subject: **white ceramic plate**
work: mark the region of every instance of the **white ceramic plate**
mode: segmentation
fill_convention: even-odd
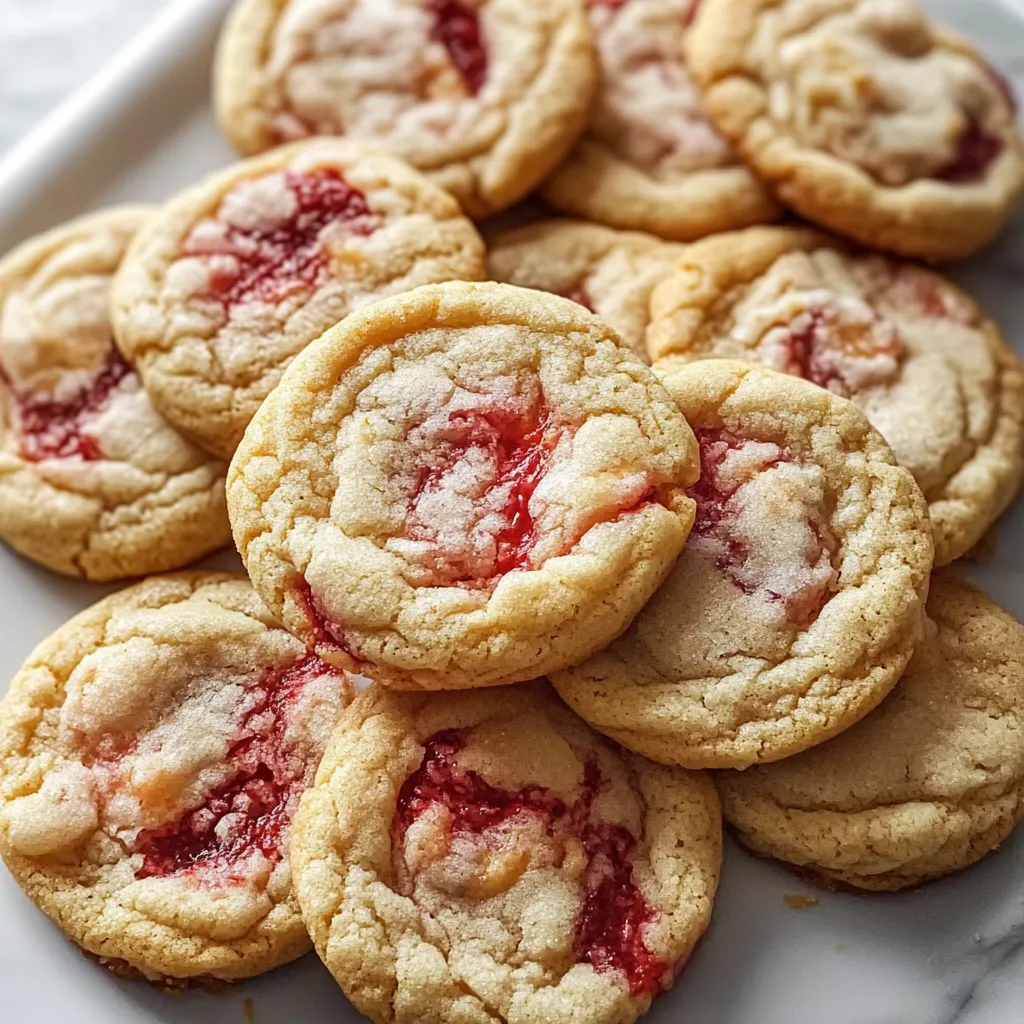
[[[783,869],[753,860],[730,844],[711,932],[671,993],[660,998],[648,1019],[653,1024],[1016,1024],[1024,1023],[1024,829],[999,852],[957,877],[897,897],[820,895],[818,905],[802,911],[787,908],[782,897],[803,887]],[[125,200],[158,200],[232,158],[208,111],[209,67],[216,32],[229,0],[177,0],[139,40],[0,164],[0,253],[32,233],[86,210]],[[82,957],[0,869],[0,1024],[136,1024],[158,1020],[183,1024],[354,1024],[360,1019],[314,956],[218,996],[195,994],[172,1000],[137,982],[122,982]],[[0,680],[9,679],[36,642],[109,589],[64,581],[0,548]],[[926,6],[978,42],[1024,97],[1024,0],[926,0]],[[1024,353],[1024,217],[989,254],[956,271]],[[987,564],[968,568],[968,574],[1020,618],[1024,612],[1024,501],[1000,524],[998,552]],[[237,565],[237,559],[225,555],[218,564]]]

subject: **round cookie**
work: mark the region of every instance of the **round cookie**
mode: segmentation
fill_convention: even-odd
[[[991,241],[1013,213],[1024,190],[1024,149],[1008,87],[969,43],[946,29],[932,24],[912,0],[704,0],[686,43],[690,69],[703,90],[703,103],[716,126],[783,201],[804,216],[867,245],[930,260],[964,258]]]
[[[629,748],[661,762],[689,767],[741,767],[787,757],[836,735],[872,710],[897,683],[919,634],[933,551],[925,503],[909,472],[895,465],[890,449],[854,405],[804,381],[738,362],[715,360],[682,366],[663,380],[696,433],[701,449],[702,477],[687,493],[697,502],[696,520],[687,546],[667,581],[618,641],[582,665],[550,676],[561,696],[593,726]]]
[[[655,291],[648,339],[651,356],[667,369],[678,362],[711,357],[742,358],[806,378],[855,402],[891,446],[898,462],[912,472],[929,504],[939,566],[970,551],[1013,500],[1024,478],[1024,369],[996,326],[967,295],[940,276],[917,265],[854,251],[817,231],[783,228],[757,228],[705,240],[688,248],[677,269]]]
[[[662,582],[686,541],[695,507],[684,491],[698,476],[698,449],[687,423],[652,373],[600,320],[569,299],[500,284],[451,283],[418,289],[355,313],[297,358],[251,424],[229,470],[228,500],[235,541],[257,590],[284,625],[328,661],[402,689],[457,689],[518,681],[583,660],[618,635]]]
[[[365,146],[343,140],[319,140],[284,148],[223,170],[171,200],[145,224],[130,246],[113,286],[112,314],[118,345],[138,370],[154,402],[168,420],[212,453],[229,459],[252,416],[296,353],[351,311],[377,299],[435,281],[484,277],[483,242],[450,196],[404,164]]]
[[[597,74],[587,19],[575,0],[240,0],[228,20],[218,49],[214,72],[214,108],[223,131],[243,154],[255,154],[283,142],[314,136],[341,135],[375,141],[423,171],[457,198],[469,215],[480,218],[507,208],[533,190],[564,157],[584,127]]]
[[[645,332],[649,319],[649,299],[654,286],[677,264],[684,247],[661,243],[652,236],[633,232],[619,232],[598,225],[568,220],[550,220],[503,232],[488,242],[488,272],[494,280],[562,295],[583,305],[612,327],[633,351],[646,361]]]
[[[118,974],[139,976],[168,989],[240,979],[260,973],[300,956],[309,946],[291,884],[287,848],[292,816],[352,688],[346,676],[322,662],[274,622],[245,579],[221,573],[190,573],[150,579],[100,602],[70,621],[37,647],[14,679],[0,709],[0,854],[25,893],[80,946]]]
[[[111,580],[178,568],[230,542],[224,495],[225,467],[174,431],[156,411],[136,375],[114,345],[108,310],[111,280],[133,235],[151,212],[138,206],[103,211],[71,222],[22,244],[0,261],[0,537],[24,555],[56,571],[93,580]]]
[[[765,186],[747,169],[707,118],[681,52],[684,31],[701,0],[586,0],[602,76],[586,130],[573,152],[543,186],[543,197],[557,209],[617,228],[647,231],[670,240],[687,241],[718,232],[774,220],[780,211]]]
[[[417,695],[370,687],[347,710],[296,816],[292,860],[299,902],[317,951],[356,1008],[378,1024],[529,1024],[546,1021],[629,1024],[648,1008],[659,991],[669,987],[708,925],[721,862],[721,821],[714,789],[705,775],[655,765],[605,742],[565,708],[544,684],[535,683],[484,693]]]
[[[1000,845],[1024,814],[1024,627],[975,588],[946,572],[934,575],[928,605],[928,633],[894,692],[879,709],[835,740],[779,764],[716,775],[725,813],[741,841],[756,853],[795,865],[803,875],[828,886],[881,892],[902,890],[969,866]]]

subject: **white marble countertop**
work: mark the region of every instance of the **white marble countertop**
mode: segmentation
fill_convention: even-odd
[[[81,85],[163,7],[175,0],[0,0],[0,156],[65,97]]]

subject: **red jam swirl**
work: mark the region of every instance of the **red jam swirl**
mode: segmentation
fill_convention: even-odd
[[[727,505],[740,486],[724,487],[719,478],[720,468],[731,451],[741,447],[746,441],[728,431],[715,428],[695,428],[694,432],[699,444],[701,471],[700,479],[687,490],[687,495],[696,502],[696,515],[692,533],[695,538],[714,538],[722,548],[715,561],[717,568],[728,575],[744,593],[751,594],[755,589],[737,573],[746,562],[749,554],[748,546],[728,529],[732,514]],[[783,461],[781,450],[778,458],[763,465],[762,471],[769,469]]]
[[[428,539],[428,531],[415,525],[415,508],[422,497],[440,489],[456,464],[472,456],[483,455],[494,468],[486,489],[488,494],[500,489],[508,491],[505,503],[499,514],[502,525],[495,535],[495,554],[490,575],[482,579],[466,573],[459,564],[441,564],[439,569],[446,582],[474,586],[488,586],[511,571],[527,567],[536,541],[536,525],[528,505],[549,467],[555,447],[565,430],[552,426],[549,409],[539,404],[526,412],[497,407],[456,411],[450,414],[442,437],[436,444],[431,465],[421,471],[410,499],[414,513],[409,532],[412,539]]]
[[[226,757],[234,772],[229,779],[211,791],[202,805],[189,810],[173,823],[139,832],[134,849],[144,857],[136,878],[163,877],[185,873],[216,871],[230,878],[234,866],[258,850],[272,865],[280,861],[297,801],[314,766],[288,746],[287,714],[308,684],[318,677],[331,676],[342,686],[342,675],[311,653],[287,668],[266,668],[251,694],[252,705],[246,712]]]
[[[632,868],[637,843],[631,833],[621,825],[590,821],[595,799],[605,786],[596,760],[587,761],[579,796],[571,805],[542,786],[529,786],[513,791],[494,787],[475,771],[462,769],[458,762],[466,737],[458,730],[445,730],[430,737],[424,744],[424,754],[420,767],[405,780],[398,794],[392,827],[393,845],[400,850],[409,827],[435,803],[449,811],[451,834],[480,835],[518,815],[529,814],[540,818],[548,835],[577,838],[588,860],[581,882],[581,904],[574,928],[573,949],[576,962],[590,964],[596,971],[621,973],[625,978],[631,995],[654,994],[671,974],[671,966],[646,947],[644,929],[659,918],[634,881]]]
[[[1000,156],[1004,149],[1004,142],[1001,137],[986,131],[976,117],[970,116],[959,140],[957,154],[947,166],[939,171],[937,178],[950,183],[971,183],[981,180],[992,163]]]
[[[303,577],[298,577],[293,593],[294,599],[310,626],[314,643],[329,648],[340,650],[358,664],[368,663],[355,652],[351,641],[339,624],[331,620],[325,611],[308,583]]]
[[[826,308],[807,311],[787,327],[781,343],[785,358],[772,364],[776,369],[802,378],[847,397],[861,388],[893,374],[904,351],[896,326],[872,309],[866,311],[867,321],[846,322],[841,314]],[[858,376],[857,367],[863,372]]]
[[[213,232],[208,221],[194,228],[182,249],[182,256],[200,258],[205,264],[209,275],[208,292],[228,309],[249,302],[278,303],[295,295],[308,295],[329,277],[329,263],[323,237],[325,230],[340,224],[350,233],[369,235],[376,225],[363,193],[349,185],[334,168],[322,168],[305,173],[288,171],[283,174],[284,185],[294,197],[293,211],[286,217],[271,224],[242,228],[219,219]]]
[[[98,440],[86,431],[87,421],[105,408],[114,390],[132,371],[115,346],[111,345],[102,368],[87,386],[67,399],[42,398],[30,392],[14,392],[16,427],[21,457],[30,462],[78,457],[85,461],[97,461],[103,458]]]
[[[830,597],[837,574],[830,565],[835,546],[826,525],[809,516],[807,526],[812,538],[811,551],[804,554],[812,571],[821,570],[820,577],[812,585],[795,589],[787,593],[779,593],[763,582],[752,579],[746,568],[751,551],[744,539],[736,535],[733,521],[737,510],[731,501],[748,480],[723,481],[722,467],[730,455],[758,442],[738,436],[722,428],[704,428],[694,429],[700,448],[701,478],[686,491],[696,504],[696,515],[691,537],[693,541],[708,540],[708,549],[715,554],[715,564],[745,595],[762,594],[766,599],[783,605],[788,618],[797,623],[806,623],[814,620]],[[758,460],[756,472],[763,473],[795,460],[788,451],[772,444],[777,454]]]
[[[431,30],[431,39],[444,46],[470,94],[477,95],[486,80],[488,65],[487,55],[483,42],[478,9],[459,0],[427,0],[425,6],[432,13],[434,20]]]

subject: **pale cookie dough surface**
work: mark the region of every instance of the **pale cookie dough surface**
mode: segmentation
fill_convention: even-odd
[[[357,1009],[379,1024],[527,1024],[556,1021],[572,1024],[630,1024],[683,966],[708,924],[721,866],[721,821],[714,788],[704,775],[652,764],[604,741],[560,703],[545,684],[535,683],[485,693],[402,695],[376,686],[359,696],[343,718],[297,816],[292,858],[300,904],[317,951]]]
[[[745,359],[803,377],[855,402],[891,446],[898,462],[912,472],[930,505],[938,566],[962,556],[977,543],[1018,493],[1024,473],[1024,369],[996,326],[969,297],[944,278],[917,265],[859,253],[811,230],[763,228],[711,238],[688,248],[677,269],[654,293],[648,338],[650,353],[666,369],[681,361],[720,357]]]
[[[134,972],[156,983],[239,979],[262,972],[301,955],[309,946],[292,889],[287,850],[292,817],[342,709],[352,697],[349,678],[322,662],[274,622],[245,579],[220,573],[188,573],[150,579],[99,603],[70,621],[38,647],[20,670],[0,708],[0,854],[23,889],[80,946],[121,972]]]
[[[351,316],[300,355],[254,419],[229,471],[229,507],[236,543],[258,591],[284,625],[333,663],[401,688],[452,689],[517,681],[582,660],[619,634],[663,580],[686,540],[695,507],[684,490],[697,476],[697,446],[686,422],[654,375],[599,319],[568,299],[506,285],[453,283],[417,289]]]
[[[684,247],[662,243],[651,235],[634,232],[621,232],[581,221],[551,220],[507,231],[490,240],[488,247],[488,272],[494,280],[569,297],[596,314],[620,335],[629,347],[646,361],[645,333],[649,318],[648,308],[652,289],[678,263]]]
[[[241,0],[227,22],[215,64],[214,106],[222,129],[241,152],[252,155],[280,143],[313,135],[341,135],[374,141],[416,166],[455,196],[471,216],[482,217],[508,207],[531,191],[564,157],[584,127],[597,73],[587,18],[575,0]]]
[[[224,494],[225,467],[179,435],[155,410],[139,379],[115,348],[108,310],[111,279],[133,234],[151,211],[139,206],[104,211],[72,222],[22,244],[0,261],[0,536],[20,553],[60,573],[96,580],[118,579],[179,567],[230,542]]]
[[[933,577],[926,636],[893,694],[880,708],[837,739],[779,764],[716,775],[726,816],[743,842],[759,854],[785,861],[825,884],[875,891],[897,891],[969,866],[999,846],[1024,815],[1024,627],[975,588],[946,572]]]
[[[598,55],[601,78],[587,129],[574,151],[543,186],[544,197],[558,209],[617,228],[648,231],[667,239],[684,241],[721,231],[774,220],[779,210],[767,190],[739,159],[708,119],[684,61],[682,47],[684,31],[697,6],[697,0],[589,0],[586,4]]]
[[[354,310],[380,298],[435,281],[484,277],[483,243],[452,197],[403,163],[361,144],[340,140],[319,140],[283,148],[221,171],[173,199],[148,220],[131,245],[113,286],[112,313],[118,345],[139,371],[155,404],[172,423],[213,453],[229,459],[252,416],[292,358],[311,341]]]
[[[687,39],[687,57],[712,120],[779,197],[802,215],[868,245],[928,260],[965,257],[990,242],[1013,212],[1024,190],[1024,150],[1007,86],[967,42],[930,22],[913,0],[705,0]]]
[[[701,442],[702,477],[688,492],[698,505],[690,540],[667,581],[618,641],[577,668],[551,675],[558,692],[588,723],[631,749],[662,762],[691,767],[740,767],[786,757],[836,735],[873,709],[892,688],[907,663],[920,628],[933,551],[925,503],[910,473],[894,464],[892,453],[854,405],[806,382],[738,362],[714,360],[682,366],[663,380]]]

